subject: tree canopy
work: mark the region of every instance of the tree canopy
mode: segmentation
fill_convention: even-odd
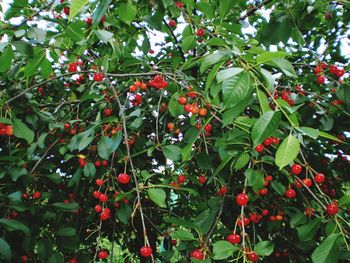
[[[47,262],[51,263],[126,262],[303,262],[326,263],[347,262],[350,258],[350,199],[349,166],[350,93],[349,70],[350,3],[346,0],[335,1],[321,0],[248,0],[124,0],[120,1],[56,0],[15,0],[2,4],[0,11],[0,189],[0,262]]]

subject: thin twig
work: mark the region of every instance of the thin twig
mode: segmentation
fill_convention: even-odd
[[[238,20],[238,22],[244,20],[248,17],[252,15],[259,9],[263,7],[273,1],[271,0],[265,0],[265,1],[248,11],[247,11],[245,15],[241,16]]]
[[[30,172],[31,175],[46,156],[48,153],[57,142],[59,142],[60,139],[56,139],[47,149],[44,153],[42,157],[38,160]]]
[[[177,38],[172,29],[164,18],[163,19],[163,23],[166,25],[170,32],[174,40],[174,42],[181,56],[183,61],[186,61],[186,59],[183,51],[181,47]]]

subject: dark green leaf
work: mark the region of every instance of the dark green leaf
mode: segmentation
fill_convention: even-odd
[[[178,230],[177,230],[171,233],[170,235],[173,239],[182,240],[186,241],[195,240],[195,238],[192,233],[184,229],[180,229]]]
[[[267,256],[271,255],[274,249],[274,244],[270,241],[262,241],[258,243],[254,246],[254,252],[255,252],[260,256]]]
[[[28,236],[30,235],[30,231],[28,227],[19,221],[18,220],[10,219],[6,219],[2,218],[4,219],[0,219],[0,224],[4,226],[4,228],[8,231],[15,231],[17,230],[22,232],[26,235]]]
[[[11,261],[11,249],[7,242],[3,239],[0,238],[0,253],[1,257],[8,261]]]
[[[176,161],[180,160],[181,156],[181,151],[183,150],[179,147],[174,145],[167,145],[162,147],[163,153],[166,158],[172,160],[172,161]]]
[[[336,263],[338,262],[339,250],[340,246],[338,241],[339,235],[340,234],[332,234],[326,238],[314,251],[311,256],[312,262],[315,263]]]
[[[321,220],[319,218],[315,218],[308,223],[304,225],[297,227],[297,233],[300,240],[305,241],[312,240],[316,234],[321,224]]]

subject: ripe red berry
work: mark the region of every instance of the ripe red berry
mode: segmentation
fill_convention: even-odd
[[[21,260],[23,263],[28,262],[28,256],[26,255],[22,255],[21,258]]]
[[[200,184],[205,184],[207,180],[207,177],[206,177],[202,175],[198,177],[198,180]]]
[[[197,249],[193,250],[190,254],[190,257],[195,258],[193,259],[203,260],[205,256],[203,252],[199,249]]]
[[[168,131],[173,131],[174,127],[175,126],[173,122],[169,122],[167,125],[167,128],[170,130]]]
[[[249,199],[247,195],[245,193],[241,193],[237,195],[236,199],[236,203],[240,206],[244,206],[248,203]]]
[[[69,15],[70,13],[70,8],[69,7],[65,7],[64,6],[63,11],[66,15]]]
[[[315,179],[316,183],[323,183],[325,181],[325,177],[324,174],[320,173],[318,173],[314,176],[314,181]]]
[[[336,74],[338,70],[338,67],[335,65],[331,65],[329,69],[330,73],[332,74]]]
[[[102,81],[104,77],[103,73],[94,73],[93,77],[94,81],[99,82],[101,82]]]
[[[93,197],[97,199],[99,199],[102,193],[98,191],[94,191],[93,193]]]
[[[295,197],[296,195],[296,194],[295,190],[291,189],[288,189],[285,191],[285,195],[286,197],[291,199]]]
[[[221,187],[218,191],[218,195],[223,196],[228,192],[228,188],[225,186]]]
[[[37,192],[34,192],[32,196],[34,200],[35,199],[39,199],[41,197],[41,193],[39,191],[35,191]]]
[[[92,25],[93,19],[90,17],[88,17],[85,21],[89,26]]]
[[[13,127],[12,125],[7,125],[4,130],[5,130],[5,135],[10,136],[14,134]]]
[[[263,215],[261,216],[267,216],[269,213],[270,212],[266,209],[264,209],[261,214]]]
[[[108,256],[109,255],[107,251],[105,250],[101,250],[100,252],[99,250],[98,257],[100,259],[106,259]]]
[[[259,260],[259,256],[254,252],[249,252],[251,253],[247,254],[247,258],[249,261],[256,262]]]
[[[65,129],[70,129],[71,125],[69,123],[65,123],[64,126]]]
[[[97,205],[94,207],[94,211],[98,213],[100,213],[102,210],[102,206],[101,205]]]
[[[263,141],[264,146],[265,145],[266,146],[270,146],[273,142],[273,138],[271,137],[269,137],[267,138]]]
[[[186,175],[179,175],[177,179],[177,183],[180,184],[184,183],[186,179]]]
[[[212,129],[212,125],[211,124],[207,124],[206,126],[205,124],[204,130],[208,132],[210,132]]]
[[[95,181],[96,185],[101,186],[104,184],[104,180],[100,179],[96,179],[96,183]]]
[[[112,109],[108,108],[107,107],[104,111],[104,115],[107,117],[111,115],[112,113]]]
[[[260,144],[256,146],[255,149],[256,151],[260,153],[264,151],[265,148],[263,144]]]
[[[137,92],[138,87],[136,85],[132,85],[129,87],[129,91],[132,92]]]
[[[268,189],[266,188],[264,188],[260,190],[259,193],[261,195],[267,195],[268,193]]]
[[[178,98],[178,103],[182,105],[184,105],[188,102],[187,101],[186,97],[182,96]]]
[[[108,200],[108,195],[106,194],[101,194],[99,198],[100,201],[103,202],[107,202]]]
[[[316,66],[313,71],[314,71],[314,73],[318,75],[322,72],[322,68],[320,66]]]
[[[203,117],[207,115],[207,109],[205,108],[200,108],[198,113],[200,117],[201,116]]]
[[[326,79],[323,75],[321,75],[317,77],[317,83],[320,84],[320,85],[325,83]]]
[[[294,175],[299,175],[302,171],[302,166],[298,164],[293,164],[291,170]]]
[[[124,173],[121,173],[119,174],[117,179],[119,183],[124,184],[128,184],[130,181],[130,177],[129,175]]]
[[[176,24],[175,20],[170,20],[168,24],[170,27],[175,27],[176,25]]]
[[[104,166],[104,167],[108,165],[108,161],[107,160],[103,160],[102,162],[102,166]]]
[[[196,35],[199,37],[203,37],[205,33],[205,30],[203,29],[197,29]]]
[[[310,178],[306,178],[302,180],[303,182],[307,187],[311,187],[312,185],[312,180]]]
[[[177,7],[181,9],[183,7],[183,3],[179,1],[177,1],[176,4]]]
[[[103,211],[100,215],[100,219],[103,221],[108,220],[110,216],[110,214],[104,211],[104,213]]]
[[[336,76],[340,78],[341,77],[345,74],[345,72],[344,68],[338,68],[335,74]]]
[[[328,204],[326,207],[327,212],[329,215],[333,215],[337,214],[339,210],[337,204],[333,203],[334,204]]]
[[[150,257],[152,255],[153,251],[151,247],[147,246],[143,246],[142,248],[141,246],[140,253],[142,257]]]
[[[71,63],[68,65],[68,71],[71,72],[77,72],[78,66],[79,65],[75,62]]]
[[[107,16],[103,15],[100,20],[100,23],[104,23],[106,19],[106,17]]]
[[[275,145],[278,145],[280,143],[280,139],[276,137],[275,138],[274,136],[273,141],[272,143]]]
[[[94,162],[95,167],[100,167],[101,166],[101,162],[97,160]]]
[[[232,244],[236,244],[240,243],[241,239],[239,235],[237,234],[231,234],[227,236],[226,239],[226,240]]]

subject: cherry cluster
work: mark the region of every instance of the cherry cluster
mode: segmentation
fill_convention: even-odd
[[[166,81],[162,75],[157,75],[149,81],[148,85],[157,89],[164,89],[168,86],[168,82]]]
[[[260,153],[264,151],[266,145],[267,146],[274,145],[278,145],[280,143],[280,139],[276,137],[269,137],[265,139],[262,144],[257,145],[255,148],[256,151]]]
[[[8,125],[3,123],[0,123],[0,135],[5,135],[10,136],[14,134],[13,127],[12,125]]]
[[[313,70],[314,72],[317,76],[316,80],[319,85],[323,84],[326,82],[326,78],[324,74],[324,70],[329,69],[329,73],[333,75],[338,78],[341,78],[345,73],[345,69],[341,67],[339,67],[335,65],[327,65],[326,63],[322,62],[320,64],[316,66]]]

